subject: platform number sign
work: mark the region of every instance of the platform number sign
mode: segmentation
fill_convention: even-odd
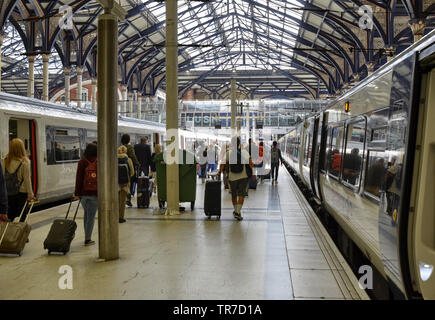
[[[59,268],[58,273],[63,275],[59,278],[58,284],[59,288],[59,289],[64,290],[68,289],[71,290],[73,289],[73,271],[71,266],[67,265],[63,265]]]

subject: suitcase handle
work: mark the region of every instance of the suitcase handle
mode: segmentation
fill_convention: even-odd
[[[76,218],[76,216],[78,212],[79,206],[80,208],[81,199],[79,199],[78,204],[76,208],[73,220],[74,222]],[[66,220],[68,218],[70,210],[73,200],[72,198],[69,204],[69,205],[65,219]]]
[[[26,216],[26,218],[24,222],[28,222],[27,221],[33,208],[35,201],[33,200],[27,201],[29,200],[27,200],[24,205],[20,215],[18,221],[20,221],[22,216],[24,213],[28,205],[29,207],[28,212]]]

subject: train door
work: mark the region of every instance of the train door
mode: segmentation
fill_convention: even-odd
[[[35,195],[37,193],[38,183],[37,160],[37,154],[36,125],[34,120],[14,118],[9,118],[9,141],[15,138],[21,139],[24,143],[26,154],[31,162],[31,168],[32,186]]]
[[[313,138],[312,147],[312,158],[310,166],[310,180],[312,188],[313,191],[317,198],[320,199],[320,194],[317,183],[318,179],[319,159],[320,148],[319,131],[321,131],[320,125],[320,116],[316,116],[314,122]]]
[[[417,145],[413,176],[414,176],[412,196],[410,211],[413,207],[414,215],[412,238],[410,245],[414,256],[413,262],[414,276],[415,280],[424,299],[435,299],[435,199],[435,166],[434,162],[435,156],[435,128],[433,125],[433,119],[435,119],[435,92],[433,89],[435,86],[435,69],[423,76],[422,90],[419,109],[424,111],[420,113],[418,122],[419,130],[417,137]]]

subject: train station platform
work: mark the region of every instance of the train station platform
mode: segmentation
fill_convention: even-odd
[[[239,222],[233,218],[231,198],[227,191],[223,192],[221,220],[208,220],[203,213],[204,185],[198,180],[196,209],[192,212],[186,205],[186,212],[175,216],[163,216],[154,195],[149,209],[126,208],[127,222],[119,225],[120,260],[98,263],[98,245],[84,247],[83,217],[81,207],[77,218],[78,228],[69,253],[65,255],[48,255],[43,248],[43,242],[54,219],[64,217],[68,205],[59,206],[33,214],[29,220],[33,227],[29,241],[21,257],[1,256],[0,299],[214,299],[218,300],[273,299],[287,300],[298,299],[369,299],[364,291],[358,287],[358,282],[338,250],[285,169],[281,167],[277,185],[271,185],[269,181],[258,185],[257,190],[250,190],[242,212],[244,220]],[[61,290],[58,285],[60,277],[59,268],[64,265],[71,266],[73,273],[73,289]],[[93,239],[98,240],[96,221]]]

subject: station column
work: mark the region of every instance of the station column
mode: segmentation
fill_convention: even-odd
[[[78,67],[76,68],[77,78],[77,93],[76,98],[77,102],[77,106],[79,109],[82,105],[82,77],[83,71],[82,67]]]
[[[91,96],[92,110],[95,111],[97,110],[97,90],[97,79],[94,77],[92,77],[91,80],[91,87],[92,91]]]
[[[122,106],[121,115],[126,117],[127,115],[127,107],[128,93],[128,89],[127,85],[123,85],[122,88],[122,101],[123,99]]]
[[[237,108],[236,103],[236,81],[235,79],[231,79],[231,123],[231,127],[232,135],[234,135],[237,128],[236,123]]]
[[[65,67],[64,69],[65,83],[65,89],[64,87],[65,93],[65,103],[68,107],[70,104],[70,69],[69,67]]]
[[[1,90],[1,73],[2,61],[1,57],[2,53],[2,46],[3,40],[5,36],[5,34],[4,33],[0,33],[0,92]]]
[[[129,104],[129,109],[128,116],[132,118],[133,116],[133,104],[134,96],[133,92],[131,92],[128,94]]]
[[[28,56],[28,75],[27,92],[27,96],[31,98],[34,98],[34,68],[35,56]]]
[[[138,95],[137,104],[137,117],[138,119],[142,119],[141,115],[142,111],[141,108],[142,110],[142,95],[140,94]]]
[[[166,89],[166,131],[167,129],[166,142],[167,146],[172,145],[173,148],[166,147],[166,163],[167,203],[167,215],[175,214],[179,213],[179,183],[178,150],[179,146],[178,137],[178,33],[177,0],[166,0]],[[168,158],[173,160],[168,164]]]
[[[117,101],[117,77],[118,55],[118,18],[114,11],[115,6],[118,16],[125,17],[125,11],[121,7],[117,8],[113,0],[107,1],[98,1],[103,5],[104,13],[98,17],[98,44],[97,61],[98,109],[97,113],[98,121],[98,221],[99,251],[99,258],[105,261],[119,259],[119,246],[118,225],[119,221],[118,188],[118,176],[113,172],[117,172],[117,140],[118,128]]]
[[[43,83],[42,100],[47,101],[49,100],[49,59],[50,55],[48,54],[42,54],[43,68]]]

